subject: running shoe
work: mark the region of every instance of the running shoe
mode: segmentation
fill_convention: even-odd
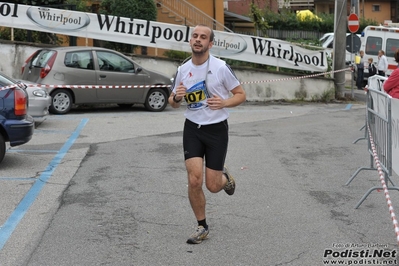
[[[188,244],[200,244],[203,240],[207,239],[207,238],[209,231],[210,230],[206,229],[202,226],[198,226],[196,230],[190,237],[187,241]]]
[[[235,191],[235,188],[236,184],[234,179],[229,173],[226,167],[223,168],[223,173],[226,177],[228,181],[224,188],[225,192],[229,195],[233,195]]]

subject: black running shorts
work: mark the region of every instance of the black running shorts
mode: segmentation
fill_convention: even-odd
[[[205,163],[206,167],[215,170],[222,171],[224,166],[228,144],[228,124],[227,120],[215,124],[207,125],[199,125],[190,121],[187,118],[184,125],[183,138],[183,147],[185,160],[195,157],[205,158]]]

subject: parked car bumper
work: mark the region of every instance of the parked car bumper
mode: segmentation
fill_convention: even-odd
[[[49,108],[51,104],[51,97],[45,90],[41,89],[39,90],[41,90],[40,94],[36,93],[38,89],[31,91],[30,92],[28,87],[29,102],[28,113],[28,114],[32,116],[34,118],[41,118],[47,116],[49,113]],[[41,91],[45,91],[45,95],[41,96],[37,96],[44,93]],[[33,92],[33,96],[31,96],[32,94]]]
[[[27,86],[26,90],[28,94],[29,99],[28,114],[32,116],[34,118],[42,118],[48,115],[49,113],[49,107],[51,106],[52,100],[51,96],[49,94],[45,89],[38,87],[35,86],[34,83],[24,80],[19,80]]]
[[[27,115],[25,119],[21,120],[7,120],[5,124],[6,131],[9,137],[10,141],[10,146],[16,146],[24,144],[30,141],[33,135],[34,131],[34,118],[29,115]]]

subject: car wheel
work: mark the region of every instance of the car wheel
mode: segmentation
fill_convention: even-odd
[[[0,164],[3,159],[5,155],[5,140],[3,135],[1,133],[0,136]]]
[[[157,112],[163,111],[166,108],[167,104],[167,94],[164,90],[160,89],[156,88],[158,89],[151,89],[148,94],[146,98],[145,104],[145,108],[150,111]]]
[[[72,107],[73,102],[72,99],[71,93],[67,90],[63,89],[56,89],[51,95],[52,99],[52,103],[49,109],[50,112],[54,114],[65,114],[69,112]]]

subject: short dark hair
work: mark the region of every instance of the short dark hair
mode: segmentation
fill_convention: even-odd
[[[195,25],[197,26],[195,27],[200,26],[209,28],[211,32],[210,35],[210,41],[213,42],[215,37],[215,35],[213,29],[208,26],[204,24],[197,24],[199,25]]]

